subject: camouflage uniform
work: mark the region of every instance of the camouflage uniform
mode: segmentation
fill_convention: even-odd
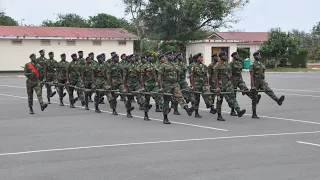
[[[25,64],[24,71],[25,75],[27,78],[26,83],[28,98],[28,105],[30,109],[30,114],[34,114],[33,111],[33,92],[34,90],[36,94],[41,107],[42,112],[47,106],[47,104],[44,104],[42,97],[42,92],[40,82],[40,80],[33,71],[28,65],[28,64],[29,63]],[[42,71],[42,66],[37,63],[37,61],[31,61],[31,64],[36,68],[38,72]]]
[[[94,65],[92,63],[86,62],[83,66],[82,64],[82,69],[85,82],[84,88],[85,87],[87,89],[92,89],[93,85],[93,75]],[[88,92],[84,92],[84,94],[86,110],[89,110],[88,106],[88,102],[90,102],[92,94],[91,91],[86,91]]]
[[[59,84],[65,84],[67,81],[67,72],[69,64],[70,63],[65,60],[61,60],[61,61],[57,63],[57,80]],[[59,95],[60,103],[61,106],[64,106],[63,102],[63,98],[65,95],[63,92],[63,88],[65,87],[60,85],[56,88],[57,90]]]
[[[37,58],[37,64],[41,66],[41,70],[39,71],[40,75],[40,81],[43,81],[44,77],[44,69],[45,63],[47,59],[45,57],[39,56],[41,57]],[[41,90],[44,84],[41,83]]]
[[[82,81],[81,80],[81,75],[83,72],[82,66],[80,61],[74,60],[73,61],[69,63],[67,70],[69,77],[69,85],[78,87],[79,88],[83,88],[84,86]],[[75,89],[74,87],[68,87],[68,89],[70,105],[71,108],[74,108],[74,104],[77,99],[78,98],[74,98],[73,93]],[[83,91],[82,89],[76,89],[78,97],[81,101],[83,106],[85,105],[85,103]]]
[[[46,82],[53,82],[55,78],[55,76],[57,65],[57,61],[53,59],[52,60],[51,58],[46,60],[44,65],[46,75],[45,73],[45,76]],[[50,97],[52,97],[54,96],[56,92],[52,92],[51,85],[47,84],[46,83],[47,95],[48,102],[50,105]]]
[[[213,93],[216,89],[216,81],[214,71],[215,65],[216,67],[217,62],[213,60],[208,66],[209,83],[209,84],[211,88],[211,90]],[[216,109],[214,109],[214,105],[213,104],[212,107],[210,111],[210,113],[211,113],[215,114],[216,113]],[[214,103],[216,96],[214,93],[211,97],[212,97],[212,103],[215,104]]]

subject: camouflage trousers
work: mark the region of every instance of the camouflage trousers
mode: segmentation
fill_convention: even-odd
[[[141,94],[135,94],[137,95],[132,96],[134,95],[129,95],[125,96],[124,100],[127,110],[128,111],[132,106],[132,101],[134,100],[134,96],[138,97],[137,98],[138,104],[142,104],[142,106],[145,102],[145,97]],[[139,84],[134,84],[130,85],[127,85],[127,89],[128,93],[132,92],[133,91],[141,91],[142,89],[141,85]],[[123,91],[122,93],[124,93]]]
[[[242,78],[240,79],[234,80],[233,83],[233,88],[236,90],[238,88],[243,91],[249,91],[248,87],[247,87],[245,82],[244,82]],[[251,99],[253,98],[253,94],[251,93],[247,93],[243,94],[246,95]],[[236,92],[235,94],[235,99],[236,97]]]
[[[81,81],[79,80],[81,79],[77,79],[73,80],[69,80],[71,81],[69,82],[71,86],[76,86],[74,87],[82,88],[83,86]],[[73,87],[67,87],[67,89],[68,91],[70,104],[72,104],[72,103],[74,99],[74,95],[73,95],[75,88]],[[82,101],[80,102],[85,102],[84,98],[84,94],[82,89],[76,89],[77,94],[79,98]]]
[[[273,90],[269,87],[268,83],[263,80],[255,80],[255,83],[254,84],[256,89],[259,90],[265,90],[265,93],[271,98],[275,101],[279,100],[278,99],[276,95],[274,94]],[[258,103],[258,93],[256,92],[257,93],[253,93],[252,104],[252,110],[256,110],[256,107]]]
[[[199,85],[195,84],[195,91],[198,91],[204,93],[210,93],[210,88],[207,86],[203,85]],[[212,97],[213,96],[209,95],[202,94],[202,96],[207,107],[207,108],[211,107],[213,103]],[[196,93],[195,96],[195,103],[193,104],[196,110],[200,109],[199,108],[200,100],[200,94]]]
[[[59,99],[62,100],[64,96],[63,97],[64,86],[57,86],[56,89],[59,95]],[[59,79],[58,82],[60,84],[64,84],[68,81],[65,79]]]
[[[111,98],[112,100],[112,97],[110,93],[108,92],[102,92],[96,91],[95,94],[94,101],[96,106],[98,106],[101,98],[106,95],[107,99],[110,101]],[[96,89],[105,89],[106,85],[107,87],[108,85],[104,78],[102,77],[98,77],[96,80],[95,85]],[[90,95],[91,97],[91,92],[86,92],[85,95],[86,101],[87,103]],[[89,86],[85,88],[91,89],[92,88],[92,84],[93,83],[89,82],[86,84]]]
[[[214,83],[210,83],[211,91],[212,92],[214,92],[216,89],[216,85]],[[211,94],[212,101],[212,105],[214,105],[215,99],[217,96],[218,95],[213,94],[212,96]]]
[[[144,111],[147,112],[149,111],[150,99],[151,96],[154,100],[155,98],[156,105],[159,105],[160,106],[160,110],[163,106],[163,96],[159,95],[161,94],[156,94],[148,95],[146,94],[145,96]],[[145,86],[145,91],[148,92],[157,92],[159,91],[159,87],[157,83],[153,84],[155,85],[147,86]]]
[[[40,82],[31,82],[28,80],[27,79],[26,83],[28,99],[28,106],[31,107],[33,106],[33,92],[35,91],[36,94],[39,102],[41,106],[42,105],[43,105],[42,93],[41,86]]]
[[[187,102],[192,102],[190,103],[195,104],[196,100],[194,93],[192,93],[192,90],[186,81],[185,81],[181,83],[180,86],[183,97],[186,101]],[[175,109],[179,108],[178,107],[178,102],[173,100],[172,103],[172,107]]]
[[[217,105],[217,112],[220,113],[221,113],[221,107],[223,102],[223,98],[225,98],[228,103],[229,107],[236,110],[236,111],[240,110],[240,108],[237,101],[235,97],[235,92],[230,81],[229,80],[226,84],[222,84],[220,87],[221,92],[228,92],[228,94],[218,95],[217,96],[218,99],[217,100],[216,107]]]
[[[175,101],[179,103],[177,104],[181,104],[179,105],[184,108],[187,105],[183,96],[181,92],[180,87],[178,84],[165,84],[165,83],[163,84],[164,90],[163,88],[164,93],[171,93],[173,94],[172,98],[171,96],[167,96],[165,95],[163,96],[164,100],[163,107],[163,112],[164,114],[168,114],[169,112],[169,103],[170,101],[175,102]]]
[[[113,92],[112,93],[111,91],[110,96],[109,95],[106,97],[109,97],[108,99],[110,106],[111,109],[116,109],[117,105],[117,99],[119,96],[119,95]],[[118,90],[123,93],[124,91],[124,87],[122,83],[114,83],[116,84],[112,84],[111,88],[113,89],[111,90]],[[125,107],[126,105],[127,100],[126,100],[125,96],[123,96]]]
[[[47,98],[50,99],[52,92],[52,88],[51,87],[53,86],[46,83],[45,85],[47,90]],[[46,81],[49,82],[53,82],[54,80],[54,74],[50,73],[52,74],[48,74]]]

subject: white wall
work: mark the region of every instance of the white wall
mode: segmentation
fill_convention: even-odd
[[[192,56],[198,53],[202,53],[205,59],[206,55],[207,57],[208,52],[206,52],[205,45],[204,43],[189,43],[191,44],[187,44],[186,47],[186,59],[188,63],[188,59],[190,55],[191,53],[192,55]]]
[[[254,60],[253,55],[253,53],[259,50],[261,45],[262,44],[238,44],[238,47],[241,48],[250,48],[250,56],[251,64]]]
[[[29,56],[30,54],[35,53],[38,58],[40,49],[44,49],[46,52],[46,56],[48,59],[48,53],[52,50],[55,54],[55,59],[60,62],[60,54],[65,53],[67,56],[67,60],[70,61],[72,53],[76,53],[80,50],[84,51],[85,58],[90,52],[94,52],[95,56],[102,53],[106,54],[107,59],[111,57],[110,53],[114,51],[121,55],[122,53],[131,54],[133,53],[133,41],[126,41],[126,45],[119,45],[118,41],[112,40],[108,41],[104,39],[101,43],[101,46],[94,46],[92,40],[76,40],[76,46],[67,46],[66,40],[51,40],[50,46],[46,45],[45,46],[41,45],[41,40],[28,40],[26,39],[22,40],[22,45],[13,45],[11,39],[0,39],[0,52],[2,56],[0,66],[0,71],[11,71],[22,70],[21,66],[30,61]]]

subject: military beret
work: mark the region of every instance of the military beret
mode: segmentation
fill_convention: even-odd
[[[215,57],[219,56],[215,53],[214,55],[213,53],[211,57]]]
[[[149,57],[154,55],[152,53],[148,53],[144,55],[146,56],[144,57]]]
[[[141,56],[141,59],[146,59],[146,56]]]
[[[126,54],[122,54],[121,57],[126,56]]]
[[[78,53],[83,53],[83,51],[78,51]]]
[[[78,54],[74,53],[70,56],[72,57],[76,57],[77,55]]]
[[[33,53],[28,57],[31,58],[35,56],[37,56]]]
[[[228,54],[224,51],[222,51],[219,53],[219,57],[226,55]]]
[[[257,52],[253,53],[253,57],[254,56],[260,55],[260,52]]]
[[[232,58],[234,55],[238,55],[238,52],[233,52],[231,55]]]
[[[66,54],[64,53],[59,56],[66,56]]]
[[[119,57],[118,54],[113,54],[112,58],[116,58]]]
[[[98,59],[102,57],[101,55],[97,55],[96,58]]]
[[[197,53],[199,54],[195,54],[193,57],[193,59],[197,59],[198,57],[202,56],[202,53]]]
[[[171,51],[169,51],[165,53],[166,57],[168,55],[172,55],[174,53]]]
[[[54,52],[50,52],[47,54],[51,55],[55,53]]]
[[[85,60],[91,59],[89,56],[85,58],[87,59]]]
[[[39,51],[39,53],[44,52],[46,51],[43,49]]]
[[[111,55],[116,54],[116,52],[111,52]]]
[[[130,59],[133,55],[131,54],[126,56],[128,57],[126,58]]]
[[[160,59],[166,56],[163,54],[161,54],[157,57]]]
[[[94,53],[92,52],[87,55],[94,55]]]

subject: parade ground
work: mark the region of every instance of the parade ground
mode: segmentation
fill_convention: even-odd
[[[213,115],[206,109],[202,99],[200,115],[202,119],[195,119],[193,114],[190,118],[181,107],[179,116],[174,115],[172,110],[169,116],[172,124],[166,125],[162,123],[162,113],[156,113],[154,106],[150,111],[151,122],[143,121],[143,111],[138,110],[138,105],[134,103],[133,119],[127,119],[123,101],[118,101],[118,116],[111,115],[111,110],[107,101],[99,108],[104,111],[100,115],[94,112],[93,102],[89,104],[91,111],[86,111],[77,101],[77,108],[69,109],[68,94],[64,99],[65,106],[60,108],[57,94],[53,99],[51,103],[45,111],[41,112],[39,104],[34,93],[34,115],[29,115],[25,82],[26,78],[20,77],[0,77],[0,180],[77,180],[81,179],[86,180],[211,180],[215,179],[236,180],[304,180],[319,179],[320,175],[320,115],[320,73],[266,73],[266,80],[277,95],[285,95],[285,101],[281,107],[264,93],[257,110],[260,119],[251,119],[251,100],[241,94],[237,94],[240,107],[247,110],[246,114],[241,118],[229,116],[230,109],[225,101],[223,105],[223,116],[228,121],[222,122],[217,121],[217,115]],[[249,87],[249,75],[246,71],[243,75]],[[43,99],[46,100],[46,88],[43,92]]]

